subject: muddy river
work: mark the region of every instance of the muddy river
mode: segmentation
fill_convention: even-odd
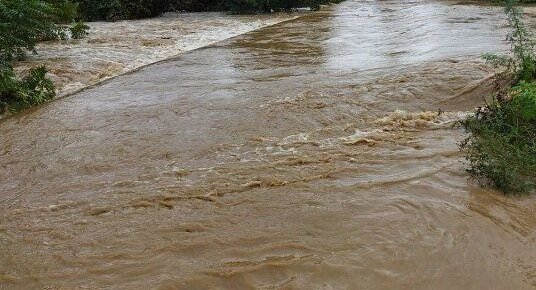
[[[481,187],[465,173],[457,144],[465,135],[452,125],[493,91],[492,70],[478,59],[482,52],[507,50],[505,20],[499,8],[444,1],[371,1],[349,0],[339,5],[206,47],[110,81],[102,85],[12,117],[0,122],[0,289],[480,289],[536,289],[536,197],[508,197]]]

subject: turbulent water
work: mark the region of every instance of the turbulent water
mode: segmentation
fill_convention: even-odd
[[[49,41],[38,44],[37,49],[39,54],[30,56],[24,61],[16,62],[14,68],[18,75],[25,75],[30,68],[40,65],[45,65],[48,71],[48,77],[52,79],[56,87],[58,96],[62,97],[114,77],[162,60],[242,34],[264,27],[296,18],[303,14],[297,13],[278,13],[259,15],[235,15],[213,12],[204,13],[167,13],[159,17],[148,19],[111,22],[89,22],[89,35],[82,39],[73,39],[65,41]]]
[[[465,135],[452,125],[493,91],[492,70],[477,59],[481,52],[506,50],[504,17],[498,8],[442,1],[346,1],[340,5],[185,54],[177,58],[113,80],[101,86],[10,118],[0,123],[0,212],[0,289],[71,289],[75,288],[168,289],[536,289],[536,199],[532,197],[509,197],[481,188],[465,174],[457,144]]]

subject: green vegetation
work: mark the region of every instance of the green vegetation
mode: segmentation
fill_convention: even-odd
[[[23,58],[27,50],[35,53],[35,46],[38,40],[52,38],[57,32],[57,28],[53,21],[54,19],[54,8],[50,5],[44,2],[35,0],[29,1],[18,1],[9,0],[0,2],[0,14],[2,21],[0,25],[0,60],[10,61],[14,58]]]
[[[171,2],[173,1],[165,0],[76,0],[76,3],[79,5],[81,13],[85,19],[90,21],[97,20],[108,20],[133,19],[152,17],[156,16],[164,12],[172,9]]]
[[[512,31],[507,35],[507,39],[510,44],[512,55],[508,56],[491,54],[484,54],[482,57],[492,64],[498,67],[502,67],[506,68],[506,72],[514,74],[515,82],[524,81],[532,81],[536,75],[536,66],[535,64],[536,58],[534,54],[534,44],[531,33],[527,29],[522,20],[522,11],[516,4],[517,0],[505,0],[505,13],[507,16],[509,24],[512,28]]]
[[[511,56],[500,56],[488,54],[483,57],[494,65],[505,68],[505,73],[513,78],[513,87],[504,93],[500,93],[489,103],[463,122],[464,127],[471,134],[460,146],[466,151],[466,158],[469,164],[468,172],[483,181],[487,181],[493,186],[506,193],[513,193],[530,192],[536,189],[536,85],[534,81],[536,74],[536,59],[531,34],[526,28],[521,18],[522,12],[514,0],[507,0],[505,4],[505,12],[512,30],[507,39],[511,45]]]
[[[5,65],[0,67],[0,110],[3,111],[8,108],[14,112],[16,112],[47,101],[51,99],[55,96],[54,87],[52,81],[46,78],[46,68],[42,66],[30,70],[27,76],[20,80],[16,78],[10,66]]]
[[[5,0],[0,2],[0,114],[8,109],[14,112],[42,103],[54,97],[54,85],[46,76],[46,68],[38,67],[30,70],[27,76],[20,79],[16,77],[12,67],[12,61],[23,59],[28,51],[36,53],[35,45],[42,40],[67,39],[66,31],[70,30],[73,38],[80,38],[87,34],[87,26],[79,22],[69,28],[68,23],[73,22],[77,16],[78,4],[67,1],[17,0]]]
[[[467,151],[467,159],[470,165],[469,172],[478,177],[483,177],[495,187],[505,192],[513,193],[528,192],[535,189],[536,183],[536,83],[523,83],[514,87],[511,92],[511,101],[494,101],[483,108],[479,109],[475,115],[464,121],[465,128],[472,134],[461,146]]]
[[[86,37],[88,34],[89,26],[84,23],[85,22],[79,21],[72,25],[69,29],[71,33],[71,37],[74,39],[77,39]]]
[[[105,20],[136,19],[140,18],[153,17],[168,11],[229,11],[237,13],[251,13],[289,10],[293,8],[304,7],[309,7],[313,9],[317,9],[323,4],[327,4],[331,2],[340,2],[341,0],[250,0],[142,0],[76,0],[81,12],[86,20]]]

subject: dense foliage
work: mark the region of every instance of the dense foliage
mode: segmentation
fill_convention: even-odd
[[[72,38],[75,39],[83,38],[87,36],[88,34],[89,26],[84,23],[85,22],[80,21],[75,23],[69,28],[69,29]]]
[[[67,39],[69,32],[73,38],[79,38],[86,35],[88,27],[82,23],[76,23],[71,27],[65,24],[74,21],[77,16],[78,4],[64,0],[1,0],[0,5],[0,114],[7,109],[14,111],[19,111],[34,105],[42,103],[54,97],[54,85],[46,76],[46,68],[38,67],[30,70],[27,76],[20,79],[15,76],[11,63],[15,60],[25,58],[27,50],[36,54],[35,47],[38,41],[62,38]]]
[[[19,58],[24,57],[27,50],[35,52],[35,44],[42,39],[49,38],[57,32],[57,28],[54,22],[54,8],[50,5],[42,1],[36,0],[21,1],[7,0],[0,2],[0,59],[8,61],[15,57]]]
[[[16,112],[47,101],[51,99],[55,96],[54,86],[51,80],[46,78],[46,71],[45,67],[41,66],[30,70],[27,76],[20,80],[15,77],[13,71],[9,65],[2,65],[0,68],[0,111],[3,111],[7,108]]]
[[[522,20],[522,11],[516,5],[516,0],[506,0],[505,5],[505,12],[512,30],[507,39],[511,45],[511,56],[505,56],[489,54],[484,57],[493,64],[504,67],[505,75],[512,75],[514,86],[503,95],[501,91],[491,102],[463,122],[464,127],[471,134],[462,144],[469,166],[468,171],[476,177],[489,181],[493,186],[505,192],[517,193],[533,191],[536,187],[536,84],[534,80],[536,76],[536,58],[531,34],[526,28]]]
[[[485,177],[495,187],[505,192],[515,193],[520,192],[528,192],[536,188],[536,83],[523,83],[514,87],[511,93],[512,100],[496,100],[481,109],[473,116],[464,121],[465,127],[471,134],[462,146],[466,149],[467,159],[471,165],[469,172],[479,177]]]
[[[240,13],[246,13],[278,11],[301,7],[309,7],[313,9],[318,9],[321,4],[326,4],[330,2],[340,2],[341,0],[330,1],[328,0],[76,0],[80,8],[82,14],[86,20],[108,20],[133,19],[156,16],[164,12],[171,11],[214,11],[218,10],[229,11]]]
[[[80,11],[84,18],[88,20],[108,20],[131,19],[143,18],[156,16],[171,9],[171,1],[167,0],[76,0],[80,8]]]

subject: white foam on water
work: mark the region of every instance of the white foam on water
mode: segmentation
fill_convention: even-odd
[[[123,74],[149,64],[164,60],[180,54],[219,42],[223,40],[298,17],[301,13],[287,14],[251,15],[229,15],[221,13],[169,13],[157,18],[112,22],[89,22],[90,34],[86,39],[76,40],[44,42],[37,46],[38,55],[31,56],[25,61],[15,64],[16,73],[23,74],[29,69],[38,65],[46,65],[49,71],[49,75],[57,86],[59,96],[63,96],[110,78]]]

